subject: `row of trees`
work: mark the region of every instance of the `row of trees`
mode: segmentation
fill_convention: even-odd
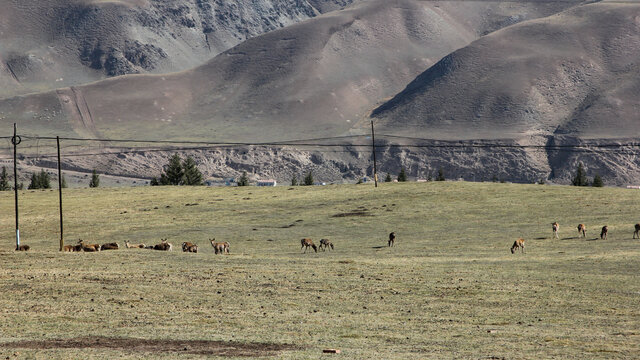
[[[28,187],[28,189],[52,189],[50,173],[48,173],[43,169],[38,173],[32,173]],[[6,191],[14,189],[9,182],[8,174],[6,169],[3,165],[0,175],[0,191]],[[99,176],[94,169],[89,183],[89,187],[98,187],[100,182]],[[66,178],[63,175],[61,182],[62,188],[67,188]],[[23,189],[24,185],[19,182],[18,187],[19,190]]]
[[[403,166],[397,176],[397,181],[400,182],[405,182],[408,180],[405,169]],[[438,174],[435,180],[436,181],[445,181],[446,179],[445,177],[443,168],[439,168]],[[387,173],[387,175],[384,181],[387,182],[391,182],[393,181],[392,177],[390,173]],[[429,173],[426,180],[429,181],[433,181],[433,178],[432,178],[430,173]]]
[[[189,186],[203,185],[203,176],[197,167],[194,159],[189,156],[183,161],[176,152],[170,159],[159,179],[155,177],[151,180],[150,185],[152,186],[165,185],[191,185]]]
[[[582,163],[580,161],[576,172],[576,176],[572,180],[572,186],[584,186],[603,187],[604,185],[603,181],[599,174],[596,173],[592,181],[590,182],[586,175],[584,168]]]

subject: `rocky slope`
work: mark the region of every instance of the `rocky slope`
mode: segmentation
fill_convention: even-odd
[[[78,84],[118,75],[142,73],[164,73],[189,69],[202,63],[249,38],[317,16],[322,12],[338,9],[354,0],[260,0],[221,1],[217,0],[130,0],[114,1],[92,0],[12,0],[4,4],[0,17],[0,97]]]

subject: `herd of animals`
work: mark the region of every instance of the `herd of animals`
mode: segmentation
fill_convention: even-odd
[[[524,253],[525,251],[525,240],[519,237],[513,244],[511,248],[511,252],[512,254],[519,250]],[[551,224],[554,238],[559,239],[559,223],[555,222]],[[580,223],[577,228],[579,236],[586,238],[586,225]],[[600,236],[601,239],[606,240],[608,233],[608,226],[604,225],[601,229]],[[635,230],[633,235],[633,239],[640,238],[640,222],[635,225]]]
[[[119,245],[115,242],[103,244],[87,244],[83,240],[79,240],[77,245],[67,245],[63,247],[63,251],[68,252],[94,252],[108,250],[115,250],[119,249]],[[303,238],[301,241],[301,250],[304,249],[304,254],[310,247],[317,253],[319,248],[324,251],[334,249],[334,244],[328,239],[321,239],[318,246],[314,244],[313,240],[309,238]],[[129,249],[133,248],[148,249],[163,251],[172,251],[174,246],[165,239],[161,239],[161,242],[155,245],[135,244],[125,241],[125,247]],[[215,254],[229,254],[230,245],[229,242],[218,242],[214,239],[208,239],[214,250]],[[525,252],[525,240],[521,238],[515,240],[510,250],[512,254],[519,250],[523,253]],[[190,242],[182,242],[182,248],[183,252],[187,252],[198,253],[198,245]],[[559,240],[559,223],[552,223],[553,237]],[[582,223],[577,226],[579,236],[586,237],[586,226]],[[608,233],[608,226],[604,225],[601,229],[600,238],[606,241]],[[394,246],[396,237],[395,232],[389,233],[388,247]],[[640,223],[636,223],[633,239],[640,238]],[[20,245],[15,251],[26,251],[30,250],[30,245]]]

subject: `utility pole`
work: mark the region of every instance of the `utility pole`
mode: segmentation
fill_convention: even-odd
[[[374,166],[374,178],[375,186],[377,189],[378,185],[377,166],[376,156],[375,137],[373,120],[371,120],[372,143],[373,154]]]
[[[59,195],[59,199],[60,221],[60,251],[62,251],[64,246],[63,225],[63,219],[62,196],[62,181],[61,164],[60,145],[60,141],[59,136],[56,136],[57,144],[58,169],[58,175]]]
[[[20,245],[19,222],[18,194],[18,185],[17,162],[17,145],[21,142],[21,138],[17,134],[17,127],[15,122],[14,125],[14,134],[11,140],[14,148],[14,183],[15,205],[15,218],[16,240],[16,251]]]

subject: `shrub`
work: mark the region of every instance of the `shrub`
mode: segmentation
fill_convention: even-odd
[[[387,173],[386,177],[384,181],[387,182],[392,182],[392,178],[390,173]]]
[[[438,172],[438,177],[437,175],[436,181],[444,181],[446,180],[445,177],[443,168],[441,167]]]
[[[7,191],[11,189],[11,187],[9,183],[8,174],[5,166],[2,167],[2,171],[0,174],[0,191]]]
[[[99,187],[100,181],[99,175],[97,173],[95,169],[92,172],[92,176],[90,181],[89,183],[89,187],[91,188],[95,188]]]
[[[596,174],[594,177],[592,185],[594,187],[603,187],[604,185],[602,179],[599,174]]]

